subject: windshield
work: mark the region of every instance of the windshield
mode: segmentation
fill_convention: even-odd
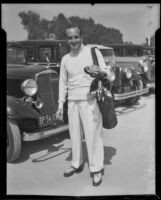
[[[25,61],[24,53],[22,48],[16,47],[8,47],[7,50],[7,62],[10,63],[24,63]]]
[[[120,47],[120,48],[118,47],[114,49],[115,55],[117,57],[139,57],[143,56],[143,49],[141,48],[137,48],[139,47],[135,48],[134,46],[130,47]]]
[[[113,49],[99,49],[104,57],[109,57],[114,55]]]

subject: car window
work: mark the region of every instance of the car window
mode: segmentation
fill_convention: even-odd
[[[16,47],[8,47],[7,50],[7,62],[13,63],[11,62],[20,63],[24,63],[25,61],[24,53],[22,48]]]
[[[46,57],[47,55],[49,60],[53,59],[52,54],[52,48],[50,47],[39,47],[38,52],[38,59],[43,60],[41,61],[46,61]]]
[[[104,57],[113,56],[114,54],[113,49],[99,49]]]
[[[143,56],[143,51],[142,47],[140,48],[141,47],[136,47],[133,45],[130,47],[125,47],[127,46],[123,47],[116,47],[114,48],[114,52],[115,56],[122,57],[139,57]]]
[[[136,49],[129,48],[125,49],[125,55],[128,56],[132,56],[136,57],[137,55],[137,49]]]
[[[27,60],[34,60],[34,49],[33,45],[25,45],[24,50],[25,55]]]

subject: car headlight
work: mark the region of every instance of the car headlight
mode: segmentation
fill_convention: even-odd
[[[143,66],[144,73],[145,72],[149,71],[148,70],[148,66],[147,62],[145,63],[144,61]]]
[[[145,61],[141,61],[143,60],[139,61],[139,63],[144,72],[147,72],[148,70],[148,63]]]
[[[28,80],[23,81],[21,87],[22,91],[27,95],[31,96],[35,95],[38,89],[37,82],[36,84],[35,80],[31,79],[26,79]]]
[[[130,79],[132,75],[132,73],[131,69],[127,68],[125,70],[125,74],[127,79]]]
[[[143,60],[140,60],[139,63],[141,65],[143,65]]]
[[[114,81],[115,79],[115,72],[113,70],[109,72],[111,73],[108,75],[109,82],[110,81]]]

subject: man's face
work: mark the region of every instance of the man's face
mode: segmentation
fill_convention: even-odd
[[[81,48],[82,41],[82,37],[80,36],[80,32],[78,28],[76,27],[74,28],[70,28],[66,30],[67,40],[69,45],[72,51],[73,50],[79,50],[80,46]]]

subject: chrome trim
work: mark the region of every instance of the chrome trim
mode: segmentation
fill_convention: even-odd
[[[26,98],[26,95],[24,98],[23,96],[21,100],[28,103],[33,104],[34,104],[36,108],[41,109],[43,105],[43,104],[42,100],[38,97],[37,97],[36,101],[34,101],[31,96],[27,96]],[[28,97],[29,97],[32,99],[30,100],[32,101],[28,100]]]
[[[149,88],[145,88],[145,89],[138,90],[136,91],[128,92],[121,94],[114,94],[114,100],[122,100],[137,96],[139,96],[143,94],[145,94],[149,92]]]
[[[36,79],[27,79],[22,82],[20,87],[21,87],[22,92],[26,95],[30,97],[34,96],[37,92],[38,90],[38,86],[36,81],[34,80]],[[28,81],[34,81],[36,85],[36,92],[34,94],[30,95],[25,92],[25,86]]]
[[[33,133],[29,133],[23,132],[22,135],[22,140],[25,141],[33,141],[38,140],[54,135],[67,130],[69,129],[69,126],[67,125],[63,125],[57,128],[43,131]]]
[[[42,74],[52,73],[57,74],[56,72],[51,69],[47,69],[49,70],[45,70],[35,74],[35,79],[37,82],[37,77]]]
[[[41,99],[38,97],[35,103],[35,107],[38,109],[41,109],[43,107],[43,103]]]
[[[148,83],[147,86],[149,89],[152,88],[156,89],[155,88],[155,83]]]

